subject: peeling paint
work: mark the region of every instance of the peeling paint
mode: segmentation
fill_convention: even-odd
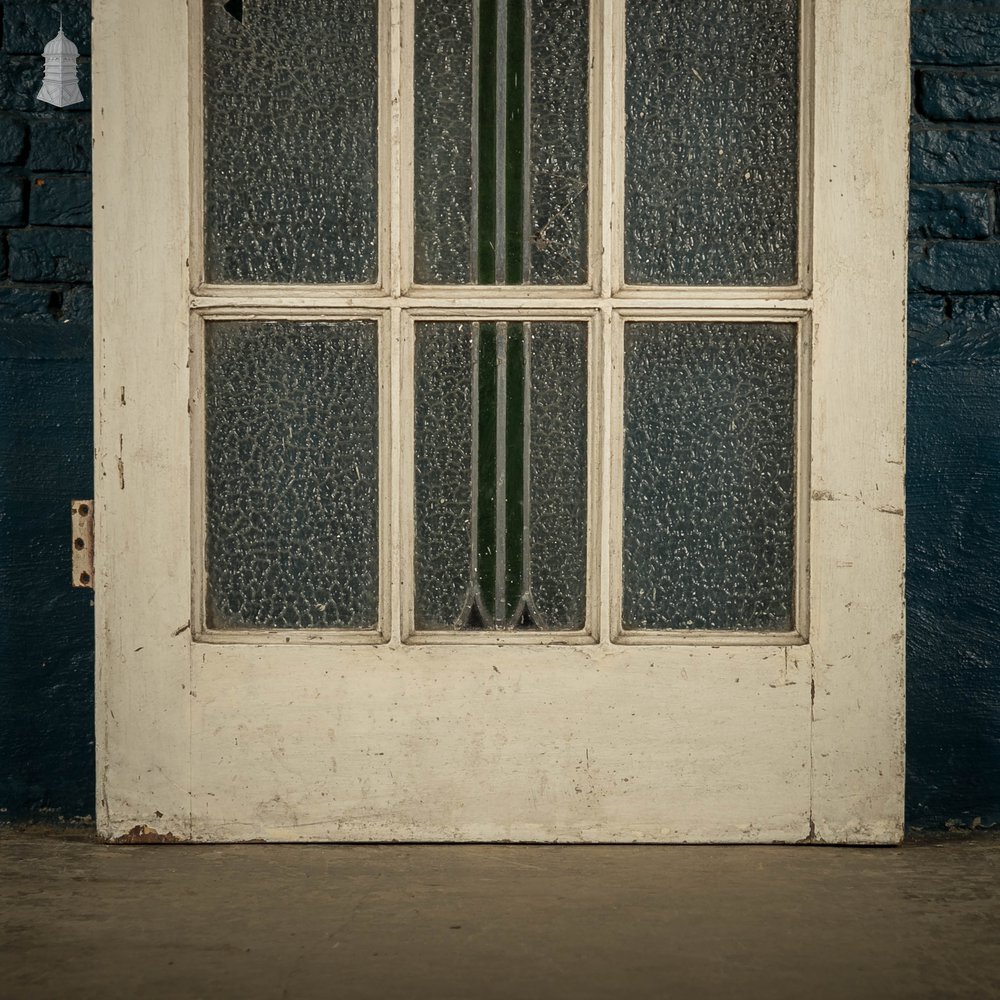
[[[137,825],[127,833],[113,839],[112,843],[119,844],[151,844],[155,845],[184,843],[183,839],[170,832],[161,834],[153,828],[146,825]]]

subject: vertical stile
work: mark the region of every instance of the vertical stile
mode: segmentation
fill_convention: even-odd
[[[404,168],[412,162],[412,103],[405,100],[412,91],[412,44],[407,44],[406,26],[412,19],[412,0],[380,0],[380,23],[389,27],[381,32],[380,56],[379,87],[381,136],[379,144],[381,191],[389,191],[388,211],[383,210],[383,232],[389,246],[380,246],[380,261],[388,263],[388,273],[383,272],[380,285],[396,298],[412,279],[412,169]],[[395,305],[381,316],[380,327],[380,547],[380,626],[384,638],[399,643],[403,630],[400,582],[401,541],[397,527],[404,519],[401,501],[403,458],[399,416],[402,411],[401,357],[404,327],[401,309]]]
[[[617,24],[624,17],[622,0],[591,4],[591,37],[593,74],[590,86],[591,158],[591,280],[605,303],[591,321],[589,362],[590,380],[590,410],[588,423],[590,474],[590,541],[588,564],[588,625],[602,645],[611,643],[614,551],[611,531],[618,512],[612,486],[613,441],[621,419],[620,408],[615,408],[613,374],[616,315],[608,299],[616,292],[621,228],[615,221],[620,204],[616,179],[625,144],[616,145]]]

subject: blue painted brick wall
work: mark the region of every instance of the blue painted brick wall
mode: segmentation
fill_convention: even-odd
[[[1000,185],[1000,0],[914,3],[908,527],[909,675],[908,817],[914,826],[1000,822],[1000,656],[996,640],[1000,609],[1000,239],[997,198]],[[2,1],[2,59],[0,63],[0,781],[0,819],[77,817],[92,812],[92,623],[89,594],[68,588],[67,511],[69,498],[91,494],[90,357],[92,294],[90,288],[89,105],[59,111],[37,103],[42,47],[57,29],[57,14],[42,0]],[[67,34],[80,46],[83,93],[89,93],[89,0],[61,0]]]
[[[915,827],[1000,822],[1000,360],[1000,234],[997,197],[1000,186],[1000,1],[916,2],[912,8],[913,124],[911,147],[911,261],[908,486],[908,819]]]
[[[42,77],[41,48],[57,31],[60,17],[51,4],[34,0],[7,0],[0,8],[0,384],[0,819],[70,820],[93,814],[93,619],[90,593],[69,588],[68,501],[92,495],[91,364],[90,116],[87,103],[61,111],[35,101]],[[80,72],[85,94],[89,93],[89,0],[61,0],[65,30],[81,49]]]

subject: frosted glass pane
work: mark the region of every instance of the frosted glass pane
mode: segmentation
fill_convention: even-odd
[[[415,482],[415,537],[416,619],[418,628],[453,628],[460,620],[469,584],[472,465],[473,324],[423,323],[418,325],[416,341]]]
[[[416,341],[415,496],[415,616],[418,629],[522,629],[579,630],[584,626],[587,537],[587,369],[586,324],[569,323],[419,323]]]
[[[376,624],[378,600],[378,414],[377,327],[373,321],[325,323],[263,322],[217,322],[208,324],[206,335],[206,431],[208,622],[211,628],[370,629]]]
[[[633,284],[778,285],[795,283],[797,268],[799,0],[648,0],[627,2],[626,163],[625,234],[626,281]]]
[[[587,209],[589,6],[586,0],[436,0],[417,0],[415,52],[415,277],[421,283],[584,283],[587,278]]]
[[[703,629],[788,630],[792,628],[794,566],[796,345],[791,324],[632,323],[626,324],[623,593],[623,624],[626,629]]]
[[[531,377],[531,556],[533,593],[549,628],[580,629],[584,624],[586,565],[587,483],[587,360],[584,328],[578,324],[537,324],[532,324]]]
[[[587,277],[588,99],[589,5],[583,0],[544,0],[531,6],[532,43],[530,141],[531,186],[530,225],[526,250],[526,280],[538,283],[586,283]]]
[[[242,23],[225,10],[221,0],[205,3],[205,223],[207,279],[214,282],[279,283],[368,283],[376,281],[377,183],[377,4],[372,0],[284,0],[272,3],[245,2]]]
[[[471,245],[473,128],[472,121],[472,0],[461,2],[417,2],[418,16],[415,43],[415,231],[415,279],[420,282],[468,283],[475,259]]]

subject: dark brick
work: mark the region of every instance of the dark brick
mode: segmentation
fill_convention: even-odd
[[[989,122],[1000,121],[1000,71],[986,70],[977,72],[963,71],[936,71],[919,73],[917,82],[918,110],[927,117],[936,120],[979,121]]]
[[[914,129],[911,138],[911,179],[917,183],[995,183],[1000,174],[1000,130],[988,127],[977,129]]]
[[[910,300],[909,352],[911,359],[927,360],[930,356],[939,361],[988,360],[995,361],[1000,355],[1000,297],[984,296],[962,296],[944,297],[913,295]]]
[[[963,4],[956,9],[915,9],[913,13],[911,47],[913,62],[943,65],[977,65],[1000,64],[1000,8]]]
[[[945,293],[1000,293],[1000,243],[944,241],[930,243],[923,247],[915,247],[910,266],[910,276],[913,287],[922,291]]]
[[[92,332],[89,327],[75,326],[51,319],[46,323],[0,323],[0,359],[39,360],[45,361],[75,359],[90,361],[92,357]]]
[[[57,6],[35,0],[5,0],[3,14],[3,35],[4,49],[11,54],[41,54],[45,45],[57,34],[62,13],[64,34],[77,45],[81,55],[88,55],[90,51],[91,20],[88,0],[61,0]]]
[[[85,172],[91,169],[91,131],[89,117],[75,115],[54,120],[35,121],[31,127],[28,166],[33,171]]]
[[[85,327],[91,327],[93,320],[93,288],[88,285],[78,285],[66,291],[63,297],[63,321]]]
[[[56,322],[55,315],[52,307],[53,293],[45,289],[0,287],[0,325],[21,324],[48,324]]]
[[[18,177],[0,177],[0,226],[6,227],[19,226],[23,224],[25,215],[25,183],[23,179]]]
[[[25,150],[27,131],[27,127],[24,122],[18,119],[4,116],[0,118],[0,162],[7,164],[18,163],[21,159]]]
[[[35,178],[30,187],[30,205],[29,220],[32,225],[73,226],[90,226],[92,218],[91,207],[91,181],[88,176],[71,175],[67,176],[52,176]]]
[[[992,191],[984,189],[972,190],[948,188],[925,188],[913,187],[910,192],[909,229],[911,236],[924,239],[943,238],[975,239],[989,236],[992,229]]]
[[[938,328],[945,320],[948,307],[948,300],[943,296],[911,294],[908,299],[908,330],[911,336]]]
[[[0,60],[0,106],[9,111],[27,111],[44,110],[47,106],[37,101],[36,96],[41,86],[43,75],[42,59],[39,57],[17,56]]]
[[[24,231],[15,231],[10,234],[10,276],[13,281],[34,282],[85,282],[90,280],[92,259],[91,235],[88,231],[65,229],[33,229]]]

